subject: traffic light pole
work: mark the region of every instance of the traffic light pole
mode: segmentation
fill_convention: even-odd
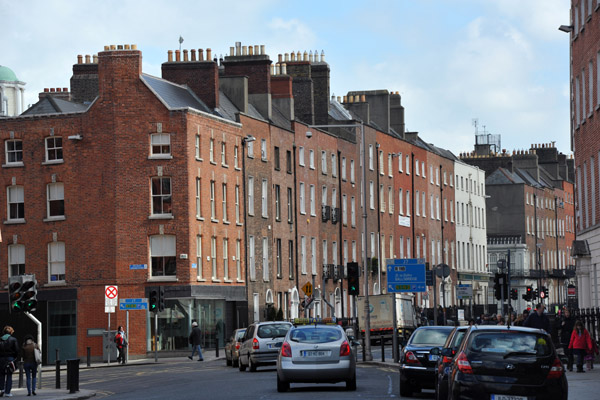
[[[511,287],[510,283],[511,279],[511,267],[510,269],[511,262],[510,253],[510,249],[508,250],[507,259],[507,280],[506,284],[508,288],[507,292],[508,296],[508,310],[509,314],[507,317],[507,325],[510,326],[510,320],[512,316],[511,309]]]
[[[157,350],[158,338],[158,313],[156,312],[155,311],[154,316],[155,331],[154,340],[154,349],[155,349],[154,353],[155,358],[155,362],[158,362]]]
[[[39,347],[40,351],[43,355],[42,334],[42,323],[34,316],[30,313],[25,311],[25,315],[34,322],[37,327],[37,343]],[[39,369],[38,367],[38,384],[40,388],[42,384],[42,370],[41,365]]]

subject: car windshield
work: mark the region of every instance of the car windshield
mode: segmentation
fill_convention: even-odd
[[[322,326],[317,326],[315,327],[294,329],[290,334],[290,340],[295,342],[304,343],[324,343],[337,341],[342,338],[342,333],[340,329]]]
[[[290,328],[290,324],[270,324],[266,325],[261,325],[258,327],[257,336],[260,338],[266,338],[285,337],[287,333]]]
[[[410,341],[410,344],[415,345],[427,345],[440,346],[444,344],[450,332],[449,330],[427,329],[421,329],[415,331]]]
[[[242,330],[238,331],[235,339],[236,341],[240,341],[244,336],[245,332],[245,330]]]
[[[547,335],[526,332],[512,331],[496,331],[494,332],[479,332],[474,334],[470,339],[468,346],[469,350],[478,353],[493,353],[505,356],[518,355],[535,355],[539,357],[547,356],[551,354],[551,347]]]

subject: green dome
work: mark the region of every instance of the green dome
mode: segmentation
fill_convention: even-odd
[[[13,71],[9,68],[5,66],[0,65],[0,81],[18,82],[18,79]]]

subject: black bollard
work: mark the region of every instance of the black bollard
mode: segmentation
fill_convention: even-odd
[[[220,357],[219,356],[219,339],[220,338],[216,337],[216,358]]]
[[[89,367],[91,366],[91,347],[87,347],[87,358],[86,362],[88,368]]]
[[[76,393],[79,389],[79,367],[80,359],[71,359],[67,361],[67,388],[69,391],[69,393]]]
[[[56,389],[60,389],[60,360],[58,359],[56,359],[56,380],[55,387]],[[57,352],[58,354],[58,349]]]
[[[19,373],[19,378],[18,387],[21,388],[23,387],[23,371],[24,373],[23,366],[23,361],[19,361],[18,363]]]
[[[362,361],[364,362],[366,361],[365,348],[365,337],[363,334],[362,339]]]
[[[384,362],[385,362],[385,340],[384,336],[381,336],[381,361]]]

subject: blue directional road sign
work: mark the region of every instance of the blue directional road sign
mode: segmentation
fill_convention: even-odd
[[[147,310],[148,308],[148,303],[147,299],[143,298],[132,298],[128,299],[120,299],[119,304],[119,309],[122,310]]]
[[[387,287],[389,293],[426,292],[425,260],[421,258],[419,259],[391,259],[387,261]]]

